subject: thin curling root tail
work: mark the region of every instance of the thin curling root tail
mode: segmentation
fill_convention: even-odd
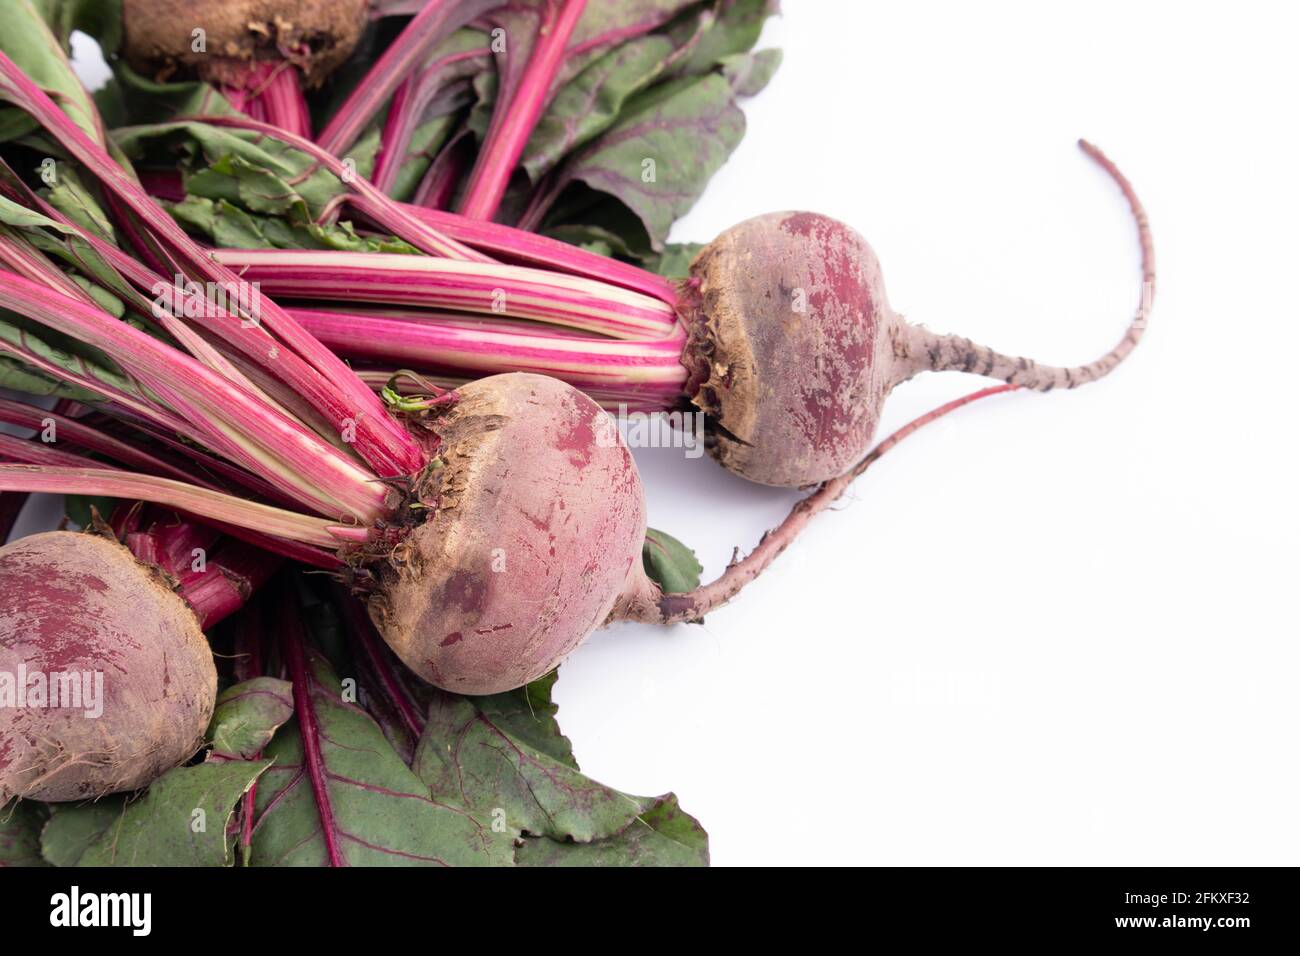
[[[855,480],[892,448],[924,426],[973,402],[1016,390],[1014,384],[988,387],[950,401],[908,423],[883,440],[856,465],[846,473],[823,483],[809,495],[797,502],[781,524],[764,535],[757,546],[746,556],[733,561],[720,577],[689,592],[665,593],[643,575],[634,575],[630,582],[630,588],[616,605],[610,619],[663,625],[696,622],[727,603],[768,568],[803,531],[815,516],[829,508]]]
[[[1108,374],[1128,356],[1144,334],[1155,295],[1155,254],[1147,215],[1131,184],[1110,159],[1091,143],[1081,139],[1079,147],[1112,178],[1128,201],[1137,229],[1141,251],[1142,283],[1137,311],[1125,334],[1114,349],[1090,364],[1071,368],[1063,368],[1041,365],[1029,359],[1007,356],[958,336],[937,334],[920,327],[912,327],[913,348],[909,349],[921,368],[938,371],[959,370],[998,379],[1023,388],[1043,392],[1059,388],[1074,388],[1094,381]]]

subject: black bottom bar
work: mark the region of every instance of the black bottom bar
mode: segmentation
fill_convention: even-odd
[[[589,870],[531,871],[363,870],[0,870],[0,911],[11,939],[24,939],[32,933],[97,935],[130,944],[139,939],[206,941],[204,945],[241,947],[267,933],[299,942],[369,942],[412,933],[436,948],[443,929],[451,941],[472,925],[504,931],[497,945],[518,934],[555,944],[563,926],[577,938],[618,946],[624,934],[688,938],[701,921],[723,932],[848,932],[853,940],[984,941],[1186,943],[1201,939],[1236,948],[1265,941],[1286,943],[1297,938],[1296,877],[1293,869],[1059,869],[750,870],[593,872]],[[134,935],[144,923],[144,897],[103,899],[96,894],[147,894],[148,937]],[[116,917],[117,926],[72,926]]]

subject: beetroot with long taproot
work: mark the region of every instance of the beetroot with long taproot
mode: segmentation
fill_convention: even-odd
[[[1129,354],[1143,334],[1154,291],[1154,254],[1145,213],[1128,182],[1106,157],[1088,143],[1080,146],[1114,178],[1129,202],[1137,224],[1142,253],[1142,289],[1136,315],[1116,347],[1097,360],[1079,367],[1054,367],[1003,354],[959,336],[941,334],[908,323],[890,308],[878,259],[864,237],[831,217],[806,212],[775,213],[751,219],[726,231],[697,255],[680,306],[689,336],[683,359],[690,373],[686,393],[709,417],[711,453],[727,468],[752,481],[779,486],[808,486],[839,476],[867,453],[884,400],[893,388],[922,371],[960,370],[1037,391],[1075,388],[1108,374]]]
[[[98,535],[58,531],[25,537],[0,549],[0,703],[0,806],[14,797],[51,801],[81,800],[141,787],[194,754],[200,747],[215,704],[217,679],[212,654],[192,610],[157,574],[142,566],[125,547]]]

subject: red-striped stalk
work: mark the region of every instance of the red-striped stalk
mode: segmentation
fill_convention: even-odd
[[[453,373],[431,372],[416,373],[408,368],[400,368],[392,364],[382,365],[365,365],[357,369],[357,376],[378,392],[417,399],[428,394],[430,386],[452,391],[481,376],[460,375]],[[593,388],[585,393],[608,413],[633,412],[651,413],[665,410],[665,404],[660,396],[640,399],[624,390]]]
[[[30,440],[0,435],[0,460],[21,464],[50,464],[78,468],[126,467],[150,475],[198,485],[212,491],[227,491],[229,486],[203,478],[203,471],[216,472],[264,498],[275,493],[257,478],[246,473],[220,467],[222,463],[191,446],[182,446],[189,459],[169,459],[164,452],[146,447],[138,432],[118,437],[111,433],[111,419],[100,420],[91,425],[53,411],[8,400],[0,400],[0,422],[37,432]],[[339,567],[339,560],[331,551],[266,535],[254,530],[208,519],[212,529],[238,538],[263,551],[319,568],[332,569]],[[83,457],[92,453],[108,459],[108,463]],[[54,444],[71,447],[73,451],[50,448]],[[52,450],[60,453],[57,461],[49,455]],[[124,535],[127,529],[115,526],[115,530]]]
[[[276,297],[331,303],[326,309],[291,310],[317,337],[345,357],[456,375],[503,371],[537,371],[562,377],[607,404],[664,409],[677,405],[686,375],[679,362],[686,334],[677,316],[678,284],[652,273],[533,233],[456,214],[389,202],[369,218],[377,224],[395,208],[477,254],[481,262],[446,257],[294,250],[214,250],[215,258]],[[441,313],[447,310],[493,316],[494,320],[525,320],[514,325],[468,324]],[[172,198],[182,195],[173,177],[151,179],[152,188]],[[575,341],[561,342],[556,329],[591,333]],[[364,193],[350,200],[363,214],[374,196]],[[365,308],[373,305],[401,306],[406,312]],[[341,316],[338,301],[359,303]],[[264,132],[300,149],[287,136]]]
[[[532,320],[628,340],[672,336],[678,327],[676,312],[663,302],[632,291],[569,274],[494,263],[474,263],[420,256],[330,251],[216,249],[213,258],[244,276],[272,296],[378,303],[446,309]]]
[[[396,203],[404,211],[426,223],[441,234],[489,258],[506,263],[562,272],[611,284],[642,293],[670,305],[677,303],[677,289],[674,281],[636,266],[592,252],[546,236],[497,223],[468,219],[458,214],[416,204]],[[141,171],[141,178],[150,194],[161,200],[180,201],[186,196],[180,173],[170,170],[148,169]]]
[[[302,88],[302,78],[297,69],[287,60],[273,61],[262,60],[240,65],[238,69],[227,67],[217,88],[232,106],[253,118],[299,136],[310,138],[312,134],[310,113]]]
[[[270,300],[260,300],[256,309],[241,306],[235,313],[241,321],[205,327],[229,339],[232,328],[246,323],[266,329],[284,348],[248,357],[278,379],[286,364],[278,361],[281,351],[294,351],[316,371],[318,380],[298,383],[295,389],[309,398],[339,431],[357,432],[356,452],[386,475],[410,474],[422,464],[419,448],[411,437],[385,413],[382,403],[359,383],[342,362],[312,338]],[[240,278],[210,259],[159,206],[148,197],[137,181],[66,116],[7,56],[0,52],[0,97],[28,113],[98,180],[106,194],[149,229],[150,237],[170,256],[189,279],[233,290],[240,288]]]
[[[343,525],[338,522],[288,511],[174,480],[101,468],[50,466],[0,463],[0,491],[67,494],[135,499],[183,511],[236,526],[259,530],[272,536],[333,549],[349,543],[362,545],[368,538],[368,528]]]
[[[254,311],[243,300],[225,301],[204,283],[236,278],[189,238],[100,147],[74,128],[47,96],[0,54],[0,97],[25,110],[97,179],[120,232],[134,232],[156,264],[176,267],[183,289],[157,288],[161,275],[55,213],[6,169],[0,171],[0,186],[7,201],[38,215],[0,234],[0,307],[35,324],[10,326],[0,348],[51,377],[98,395],[96,421],[126,424],[130,439],[61,415],[52,422],[66,446],[5,436],[0,442],[0,491],[97,495],[156,504],[240,534],[269,551],[337,568],[339,550],[366,544],[391,516],[390,490],[381,476],[413,477],[428,464],[424,449],[366,384],[268,297]],[[211,620],[232,610],[270,570],[271,562],[234,543],[222,547],[221,577],[178,575],[201,616]],[[83,260],[85,274],[121,300],[151,332],[115,317],[37,250],[28,227],[65,241],[71,257]],[[169,547],[212,540],[211,533],[184,519],[167,543],[137,530],[129,540],[143,560],[157,561]],[[74,339],[99,358],[92,360],[50,348],[41,329]],[[365,447],[313,430],[317,418],[365,436]],[[21,425],[47,424],[21,405],[6,404],[3,414]],[[166,448],[182,452],[196,470],[177,469]],[[228,492],[229,486],[249,488],[261,501]],[[97,462],[78,451],[110,459]]]
[[[54,292],[16,274],[0,284],[0,305],[104,352],[171,409],[179,413],[204,438],[204,444],[263,477],[292,498],[323,513],[348,515],[359,520],[371,520],[382,512],[384,494],[366,470],[298,423],[179,351],[84,302]],[[142,409],[152,420],[155,404]]]
[[[354,88],[318,137],[317,142],[325,151],[340,156],[344,155],[403,82],[417,70],[433,48],[456,29],[474,20],[488,10],[503,4],[505,0],[429,0]]]
[[[529,61],[516,89],[500,89],[490,125],[460,204],[460,211],[467,219],[491,220],[495,215],[529,138],[552,95],[558,73],[564,60],[565,49],[585,9],[586,0],[547,0]]]
[[[189,472],[184,468],[174,465],[102,431],[52,411],[28,405],[12,400],[0,398],[0,423],[31,430],[40,433],[50,429],[56,442],[69,444],[86,452],[102,455],[123,465],[148,473],[183,480],[189,479]]]
[[[446,83],[466,68],[486,63],[490,54],[489,48],[462,51],[439,58],[419,73],[409,77],[397,88],[390,103],[381,136],[380,147],[370,180],[375,187],[385,193],[391,192],[401,166],[405,162],[415,132],[426,112]]]
[[[190,606],[205,631],[244,606],[253,593],[263,585],[282,564],[280,557],[242,542],[223,540],[220,531],[174,517],[170,520],[157,520],[122,535],[124,542],[138,561],[161,568],[175,580],[177,592]],[[132,507],[132,514],[138,514],[139,508]]]
[[[531,372],[559,377],[588,392],[617,392],[625,402],[649,403],[658,409],[672,408],[680,396],[688,374],[680,359],[684,340],[677,336],[640,340],[591,339],[546,326],[483,320],[433,312],[341,312],[291,308],[292,315],[317,338],[340,354],[352,358],[423,369],[433,369],[474,377],[501,372]]]
[[[623,287],[657,299],[671,306],[677,302],[676,286],[673,281],[633,265],[600,255],[542,235],[491,222],[471,220],[457,214],[415,206],[406,206],[412,213],[446,235],[468,246],[506,262],[563,272]]]

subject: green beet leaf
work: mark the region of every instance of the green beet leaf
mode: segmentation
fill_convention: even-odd
[[[681,811],[674,796],[637,797],[609,788],[582,774],[556,721],[551,695],[555,674],[519,690],[477,699],[438,692],[429,707],[429,720],[413,764],[436,801],[460,804],[487,826],[518,841],[514,859],[517,865],[706,865],[708,860],[707,836],[697,822]]]
[[[647,529],[642,555],[644,568],[648,576],[667,593],[683,593],[693,590],[700,585],[702,568],[694,552],[677,539],[663,532],[653,529]]]
[[[603,839],[587,843],[549,839],[528,839],[516,853],[516,864],[522,866],[583,866],[707,866],[709,862],[707,835],[698,822],[681,810],[676,797],[670,794],[650,802],[619,832]]]
[[[250,861],[255,866],[328,866],[334,853],[346,865],[415,866],[509,864],[512,854],[512,840],[453,805],[436,803],[419,777],[403,762],[373,718],[356,704],[345,700],[343,686],[323,657],[314,648],[305,647],[307,687],[299,690],[298,715],[278,732],[264,753],[276,762],[259,783],[256,793],[256,826]],[[311,728],[308,746],[319,751],[320,764],[315,775],[304,742],[304,726]]]
[[[44,831],[41,845],[46,859],[59,866],[228,866],[233,864],[228,829],[237,803],[271,761],[209,761],[198,765],[173,769],[154,781],[143,796],[136,798],[110,797],[84,805],[58,805]]]
[[[580,183],[614,198],[634,213],[655,251],[662,250],[673,223],[693,206],[707,184],[741,140],[745,125],[744,115],[735,104],[733,90],[724,75],[712,74],[700,77],[689,77],[658,85],[634,98],[613,126],[559,169],[550,193],[556,196],[572,183]]]
[[[588,67],[560,91],[538,123],[526,147],[522,163],[530,178],[535,182],[574,149],[588,142],[615,122],[629,97],[643,89],[666,71],[674,49],[672,39],[662,35],[650,35],[636,39],[616,48]]]
[[[53,32],[45,16],[75,18],[76,12],[72,5],[28,0],[5,0],[3,28],[0,32],[0,49],[34,82],[50,95],[81,130],[94,140],[103,143],[103,133],[93,100],[73,71],[65,50]],[[69,19],[70,25],[75,25],[75,19]]]
[[[689,276],[691,263],[705,246],[701,243],[668,243],[660,254],[646,259],[643,263],[644,267],[668,278],[685,278]]]
[[[276,731],[292,717],[294,708],[291,683],[271,677],[257,677],[230,687],[219,696],[208,733],[214,752],[248,760],[253,759],[269,744]]]
[[[756,96],[772,79],[782,60],[782,51],[778,49],[769,49],[750,53],[741,53],[728,56],[720,61],[722,72],[738,95],[748,97]]]

